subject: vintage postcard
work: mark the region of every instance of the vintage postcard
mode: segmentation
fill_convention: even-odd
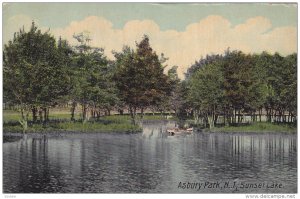
[[[271,196],[262,194],[279,194],[285,198],[294,198],[297,191],[297,21],[298,3],[102,3],[74,3],[4,2],[2,6],[2,45],[3,101],[2,105],[3,121],[2,149],[3,161],[2,191],[9,199],[13,194],[36,193],[150,193],[226,194],[261,194],[257,196]]]

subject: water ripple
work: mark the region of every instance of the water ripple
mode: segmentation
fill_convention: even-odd
[[[25,138],[8,138],[9,141],[3,144],[3,181],[5,193],[44,193],[48,192],[65,193],[151,193],[200,192],[193,190],[184,191],[178,188],[178,183],[188,181],[194,182],[217,181],[230,181],[238,183],[275,182],[284,182],[284,189],[278,190],[267,189],[255,190],[232,190],[204,189],[199,191],[204,193],[227,192],[258,192],[263,193],[272,192],[289,193],[297,191],[297,148],[296,135],[268,134],[231,134],[209,133],[197,133],[186,136],[167,136],[164,132],[166,128],[175,126],[173,122],[153,123],[143,124],[144,134],[83,134],[77,133],[53,135],[33,136],[29,135]]]

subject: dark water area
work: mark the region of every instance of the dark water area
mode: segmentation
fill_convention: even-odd
[[[194,133],[189,135],[169,136],[164,133],[167,127],[174,127],[175,123],[155,121],[143,123],[143,134],[92,133],[88,134],[74,133],[61,133],[38,135],[29,135],[16,139],[4,135],[3,152],[3,193],[9,193],[297,193],[297,134],[270,133],[264,134],[246,133]]]

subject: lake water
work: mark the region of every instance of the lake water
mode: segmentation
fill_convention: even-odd
[[[43,135],[29,135],[20,139],[13,137],[4,137],[3,152],[3,192],[8,193],[42,193],[46,192],[65,193],[160,193],[291,193],[297,193],[297,136],[293,134],[270,133],[266,134],[233,133],[229,134],[215,133],[194,133],[190,135],[174,136],[167,136],[164,132],[167,127],[173,127],[175,122],[149,122],[143,124],[143,134],[128,134],[102,133],[84,134],[76,133],[60,134],[56,133]]]

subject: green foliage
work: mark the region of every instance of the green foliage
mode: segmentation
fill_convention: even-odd
[[[90,38],[86,34],[81,33],[73,36],[75,37],[79,43],[75,48],[76,49],[73,57],[73,73],[72,78],[73,88],[71,96],[72,100],[76,102],[80,103],[83,108],[82,111],[83,121],[87,120],[87,113],[88,109],[106,109],[111,110],[118,102],[117,91],[114,82],[112,81],[112,77],[114,69],[112,63],[111,65],[104,55],[103,49],[94,48],[89,45]]]
[[[164,103],[166,99],[169,95],[171,91],[170,89],[170,85],[168,76],[163,73],[164,67],[162,66],[162,62],[150,46],[149,39],[146,35],[141,42],[137,44],[137,49],[134,51],[128,47],[124,47],[122,53],[115,53],[116,61],[115,63],[116,67],[116,71],[114,75],[114,79],[120,95],[122,100],[129,108],[133,122],[135,124],[135,120],[136,110],[139,108],[143,109],[148,107],[155,106],[159,106]]]
[[[297,103],[297,54],[293,54],[283,57],[276,53],[274,55],[270,55],[264,52],[260,55],[259,59],[258,64],[262,69],[260,71],[263,83],[266,88],[266,98],[264,102],[264,108],[268,111],[268,115],[269,121],[275,120],[275,115],[276,113],[280,115],[287,111],[292,117],[296,117]]]
[[[297,115],[297,54],[295,53],[286,57],[285,60],[284,70],[282,75],[284,76],[283,83],[284,85],[284,89],[281,94],[281,101],[285,102],[286,104],[286,109],[291,112],[292,115]]]
[[[21,105],[21,104],[32,105],[38,104],[39,105],[52,105],[60,97],[64,95],[68,92],[69,78],[67,68],[62,58],[62,53],[56,43],[54,38],[48,33],[41,33],[33,23],[29,32],[25,32],[21,31],[15,35],[14,39],[8,43],[10,44],[4,46],[4,84],[5,98],[9,101],[13,101],[13,103]]]
[[[145,36],[136,46],[136,50],[125,46],[122,52],[114,52],[115,61],[110,61],[104,54],[104,50],[90,46],[91,39],[86,31],[73,36],[78,41],[78,45],[71,47],[66,40],[59,38],[58,42],[47,32],[43,33],[32,23],[31,29],[27,32],[21,30],[15,34],[13,40],[4,46],[3,57],[3,98],[5,105],[14,106],[21,114],[21,118],[13,113],[4,115],[4,121],[19,121],[20,127],[8,127],[32,131],[34,127],[40,130],[40,126],[28,125],[28,119],[37,122],[38,113],[45,127],[48,119],[68,119],[68,113],[62,113],[49,115],[49,110],[58,105],[64,105],[71,102],[71,118],[73,122],[55,125],[50,128],[91,130],[100,128],[110,131],[123,127],[126,129],[137,128],[128,124],[130,118],[135,125],[137,110],[141,110],[141,120],[144,116],[143,111],[147,109],[164,115],[164,111],[173,110],[177,118],[185,120],[194,116],[194,122],[213,128],[221,115],[224,120],[224,125],[242,123],[244,113],[252,116],[253,123],[257,118],[257,112],[261,117],[263,110],[266,114],[269,122],[290,122],[296,123],[297,113],[297,53],[284,57],[276,53],[272,55],[265,52],[258,54],[246,54],[240,51],[226,51],[224,55],[208,55],[193,64],[187,71],[185,80],[181,81],[177,74],[177,66],[171,67],[165,75],[164,71],[166,59],[162,53],[159,57],[151,47],[148,36]],[[122,114],[124,109],[129,109],[130,116],[113,116],[102,118],[103,113],[110,115],[110,110],[117,110]],[[115,126],[109,127],[102,123],[91,123],[85,124],[89,119],[89,112],[93,120],[109,122]],[[146,119],[157,119],[161,116],[145,116]],[[74,123],[76,119],[82,120],[84,124]],[[81,114],[76,113],[76,108],[81,108]]]
[[[70,80],[69,73],[64,57],[68,56],[61,50],[61,46],[58,46],[53,36],[51,36],[48,32],[44,33],[37,29],[33,21],[33,23],[29,32],[22,30],[14,35],[14,39],[4,46],[3,59],[3,78],[4,102],[10,104],[17,105],[20,107],[21,117],[20,123],[24,126],[26,126],[28,113],[32,108],[37,106],[46,108],[54,105],[63,97],[67,94],[70,88],[69,85]]]
[[[261,116],[264,109],[267,113],[268,121],[286,122],[286,118],[285,114],[288,112],[292,118],[288,121],[295,121],[297,106],[296,100],[297,98],[297,74],[296,70],[297,66],[297,55],[293,54],[286,57],[282,57],[277,53],[270,55],[265,52],[259,55],[247,55],[239,51],[231,51],[227,50],[224,56],[208,56],[209,60],[205,61],[203,58],[189,69],[188,82],[188,100],[193,109],[196,122],[198,122],[198,117],[203,117],[204,123],[208,123],[212,128],[211,123],[215,123],[219,114],[223,115],[224,120],[224,124],[231,123],[241,123],[243,114],[252,115],[254,121],[257,110]],[[212,118],[208,118],[210,114]]]
[[[221,103],[224,96],[223,89],[222,91],[223,75],[221,69],[220,63],[215,63],[217,64],[210,64],[205,67],[198,70],[192,77],[190,81],[189,100],[193,103],[193,107],[198,108],[196,107],[201,107],[201,109],[210,109],[214,106],[216,106]]]
[[[217,109],[222,107],[218,107],[223,105],[224,93],[222,89],[222,85],[224,81],[222,71],[222,62],[214,62],[216,63],[209,64],[205,67],[199,69],[191,78],[189,82],[189,90],[188,97],[197,115],[201,114],[209,124],[212,129],[214,122],[216,118]]]
[[[251,102],[254,100],[255,92],[250,91],[255,91],[256,87],[255,82],[257,80],[254,75],[255,71],[251,70],[254,64],[251,55],[246,55],[239,51],[232,51],[234,52],[229,52],[225,55],[224,64],[222,68],[223,73],[224,77],[224,87],[225,97],[230,106],[237,110],[249,108]]]

